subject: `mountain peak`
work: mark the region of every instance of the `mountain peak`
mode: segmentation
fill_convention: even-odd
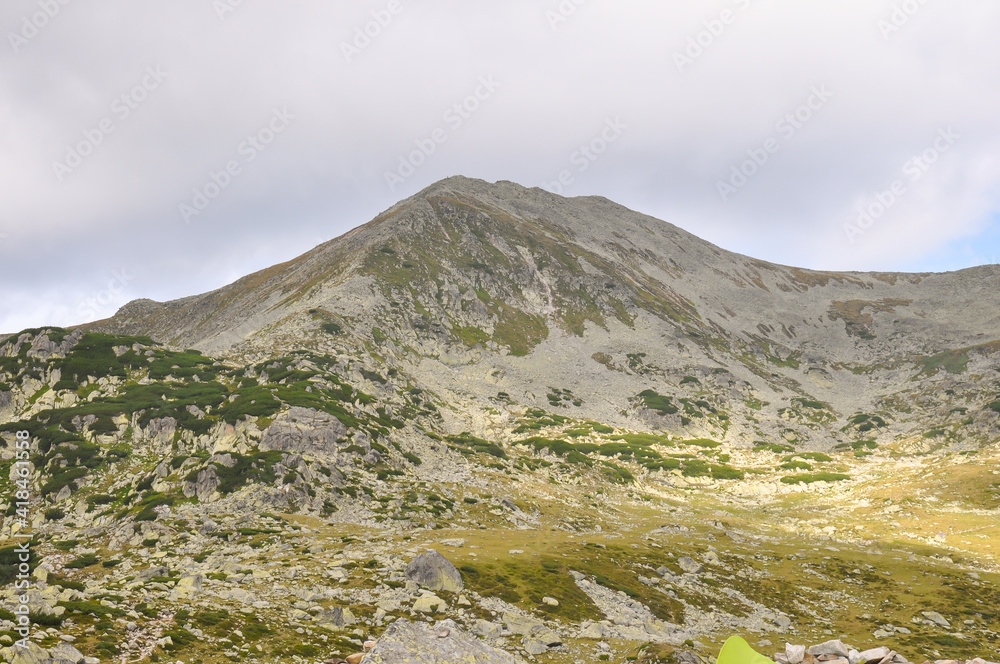
[[[243,278],[217,291],[162,304],[146,301],[131,303],[99,328],[238,358],[261,358],[307,347],[334,354],[378,356],[380,362],[427,377],[445,366],[456,381],[434,378],[439,390],[457,393],[473,389],[483,398],[497,385],[534,394],[538,383],[572,385],[586,375],[631,398],[649,387],[661,395],[672,380],[725,369],[773,404],[788,400],[790,392],[843,413],[875,408],[905,378],[890,367],[921,365],[925,358],[948,352],[965,359],[954,368],[985,361],[1000,335],[1000,317],[977,312],[1000,310],[1000,295],[983,285],[984,270],[925,275],[819,272],[767,263],[723,250],[669,224],[596,197],[564,198],[536,188],[456,176],[437,182],[379,215],[376,219],[296,259]],[[595,388],[588,399],[596,417],[613,419],[622,409]],[[732,428],[725,420],[707,417],[696,423],[701,433],[717,435]],[[885,369],[887,385],[872,393],[865,372]],[[469,382],[458,377],[477,371],[494,372],[497,383]],[[808,427],[794,435],[810,438]]]

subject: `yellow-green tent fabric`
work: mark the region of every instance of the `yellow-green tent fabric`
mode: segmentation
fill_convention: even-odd
[[[742,638],[738,636],[732,636],[726,641],[721,650],[716,664],[775,664],[772,660],[752,649],[750,645]]]

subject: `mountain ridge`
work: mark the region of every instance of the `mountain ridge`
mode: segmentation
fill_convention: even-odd
[[[166,303],[137,300],[89,329],[152,337],[171,344],[246,361],[256,361],[301,347],[369,358],[371,365],[387,364],[465,404],[470,411],[482,411],[490,386],[543,406],[546,375],[570,388],[582,377],[584,409],[596,418],[626,423],[620,413],[643,389],[664,390],[686,376],[731,371],[742,392],[715,405],[742,415],[716,426],[687,432],[755,439],[777,436],[845,442],[839,432],[825,428],[813,435],[803,426],[755,427],[744,403],[754,400],[772,403],[774,416],[794,397],[827,404],[838,428],[855,414],[896,410],[914,379],[926,384],[921,392],[935,392],[939,369],[924,370],[927,359],[950,353],[965,360],[947,367],[990,373],[995,340],[1000,339],[1000,316],[981,313],[1000,310],[1000,294],[987,286],[1000,270],[991,265],[946,273],[829,272],[778,265],[729,252],[676,227],[598,197],[563,198],[540,189],[454,177],[435,184],[385,210],[370,221],[291,260],[247,276],[215,291]],[[942,401],[919,431],[895,431],[895,437],[924,432],[946,422],[953,405]],[[973,423],[974,436],[983,443],[996,429],[992,422]],[[966,400],[991,401],[989,390],[972,384]]]

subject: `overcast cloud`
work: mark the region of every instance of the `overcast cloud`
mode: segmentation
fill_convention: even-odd
[[[669,3],[650,0],[463,0],[364,0],[356,2],[249,0],[4,0],[0,16],[0,258],[3,262],[0,332],[53,323],[67,325],[108,316],[132,298],[170,299],[207,291],[341,234],[438,179],[457,174],[545,187],[568,196],[598,194],[672,223],[726,248],[768,260],[812,268],[938,271],[1000,261],[1000,39],[1000,4],[993,0],[721,0]]]

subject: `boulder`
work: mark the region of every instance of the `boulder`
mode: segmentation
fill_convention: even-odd
[[[806,650],[804,645],[795,645],[786,643],[785,655],[789,664],[802,664]]]
[[[463,633],[452,620],[444,620],[434,624],[414,623],[402,618],[397,620],[384,632],[370,652],[361,660],[361,664],[454,664],[459,661],[465,664],[516,664],[517,660],[510,654],[493,647],[475,637]]]
[[[848,660],[849,654],[849,649],[842,641],[838,640],[830,640],[820,644],[812,646],[808,648],[808,653],[815,656],[828,655],[835,655]]]
[[[49,653],[33,642],[29,641],[26,648],[13,646],[0,650],[0,659],[11,664],[42,664],[49,659]]]
[[[523,637],[522,644],[526,652],[532,655],[538,655],[563,644],[560,636],[550,629],[543,627],[532,631],[532,633]]]
[[[62,642],[51,649],[49,653],[50,658],[57,660],[64,660],[75,664],[79,664],[84,661],[85,657],[78,649],[66,642]]]
[[[171,599],[178,600],[191,599],[201,591],[204,583],[204,576],[200,574],[190,574],[182,577],[177,583],[171,593]]]
[[[939,613],[934,611],[923,611],[922,614],[927,620],[939,626],[947,629],[951,627],[950,622]]]
[[[544,627],[544,622],[533,617],[512,612],[505,612],[502,616],[502,621],[511,633],[521,635],[529,635],[534,631]]]
[[[355,622],[355,618],[352,612],[348,609],[340,607],[335,607],[331,609],[320,611],[317,615],[315,619],[318,623],[326,625],[331,625],[337,628],[343,627],[351,625]]]
[[[416,599],[412,607],[414,612],[428,614],[438,612],[443,612],[447,609],[447,605],[445,601],[434,594],[430,593]]]
[[[336,454],[340,446],[337,441],[345,437],[347,429],[337,418],[321,411],[300,407],[292,407],[288,411],[277,416],[265,432],[259,446],[261,450],[271,450],[315,454]]]
[[[879,662],[889,654],[890,650],[887,646],[882,646],[862,651],[859,655],[860,661],[867,662]]]
[[[193,482],[189,481],[185,482],[183,486],[183,492],[186,497],[192,497],[196,496],[200,502],[210,502],[221,482],[217,474],[215,467],[211,465],[200,471]]]
[[[420,586],[434,592],[440,591],[459,592],[465,588],[461,575],[454,565],[435,550],[429,550],[425,553],[417,556],[408,564],[405,573],[406,579],[415,582]]]
[[[685,556],[678,559],[678,564],[684,572],[694,574],[701,573],[703,566],[691,558],[686,556]]]

